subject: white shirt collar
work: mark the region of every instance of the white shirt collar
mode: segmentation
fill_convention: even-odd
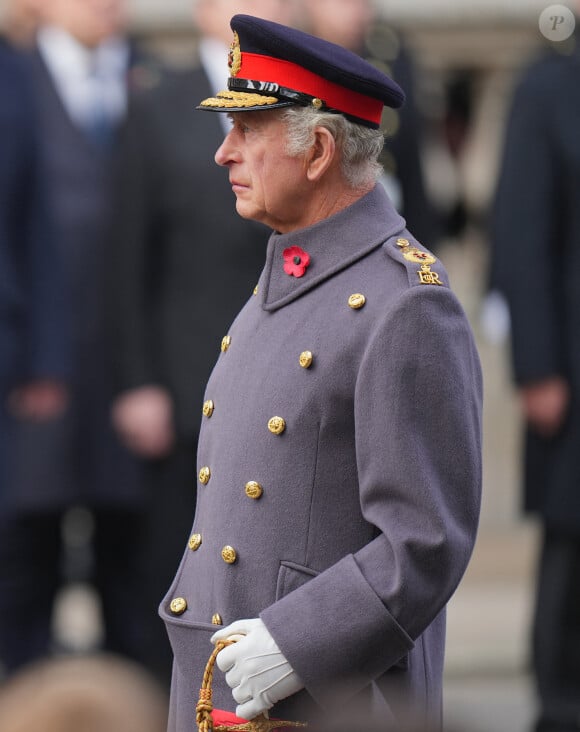
[[[83,79],[90,73],[92,57],[91,51],[62,29],[54,26],[45,26],[38,31],[37,42],[42,57],[54,78],[58,80],[64,77],[76,76]]]
[[[126,73],[129,61],[129,50],[127,41],[119,36],[107,40],[94,49],[85,47],[63,29],[53,26],[44,26],[39,30],[37,40],[40,53],[52,77],[64,105],[74,121],[82,125],[92,105],[95,93],[100,95],[112,119],[117,119],[124,114],[126,107]]]
[[[211,38],[202,38],[199,43],[199,54],[202,65],[209,79],[212,92],[214,94],[227,88],[228,66],[227,67],[228,49],[221,41]]]
[[[220,41],[216,39],[207,37],[200,40],[198,50],[200,59],[205,72],[209,80],[212,93],[214,95],[221,91],[227,89],[228,68],[227,64],[228,52],[229,49]],[[225,113],[217,113],[223,129],[226,134],[231,130],[231,122]]]

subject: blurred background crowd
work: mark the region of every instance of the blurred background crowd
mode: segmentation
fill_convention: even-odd
[[[227,176],[212,160],[228,123],[225,116],[196,113],[194,104],[224,87],[230,16],[240,11],[300,27],[358,52],[389,72],[408,93],[403,111],[385,110],[384,186],[417,238],[443,260],[475,330],[485,373],[484,494],[480,535],[468,574],[450,606],[446,693],[449,726],[467,732],[580,730],[580,524],[580,338],[580,50],[575,5],[522,0],[512,3],[380,0],[1,0],[0,5],[0,405],[0,732],[42,732],[163,730],[172,655],[156,608],[176,571],[193,518],[197,481],[195,452],[205,384],[229,323],[252,291],[261,269],[268,231],[237,216]]]

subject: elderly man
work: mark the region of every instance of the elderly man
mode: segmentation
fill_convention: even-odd
[[[195,522],[176,579],[161,607],[175,655],[169,729],[173,732],[191,731],[196,715],[194,689],[200,685],[211,642],[239,639],[218,653],[213,692],[214,706],[249,720],[269,710],[275,718],[313,721],[344,705],[377,718],[385,730],[411,712],[425,722],[440,723],[445,607],[464,571],[474,542],[479,509],[481,378],[479,363],[468,323],[439,262],[415,240],[377,182],[382,135],[378,128],[383,105],[401,106],[404,94],[388,77],[349,51],[301,32],[247,15],[233,16],[229,89],[202,103],[201,109],[231,113],[233,127],[216,153],[216,162],[228,168],[238,213],[272,227],[263,271],[252,296],[223,338],[219,358],[206,389],[198,454],[199,488]],[[205,694],[198,710],[201,719],[209,709]]]

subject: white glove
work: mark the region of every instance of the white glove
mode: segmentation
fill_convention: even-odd
[[[234,700],[238,703],[236,715],[249,721],[269,709],[277,702],[301,690],[304,685],[281,652],[265,625],[261,619],[247,619],[237,621],[215,633],[211,639],[212,644],[236,635],[239,639],[236,643],[224,648],[218,655],[216,661],[220,670],[226,672],[225,681],[231,687]]]

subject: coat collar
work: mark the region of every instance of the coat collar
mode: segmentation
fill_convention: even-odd
[[[374,189],[353,204],[327,219],[312,226],[285,234],[273,233],[268,242],[266,265],[259,284],[258,294],[261,298],[261,305],[264,310],[271,312],[283,307],[378,247],[388,238],[401,231],[405,225],[404,219],[396,212],[382,186],[378,183]],[[290,246],[297,246],[309,253],[311,259],[310,264],[304,275],[299,278],[285,274],[283,251]]]

